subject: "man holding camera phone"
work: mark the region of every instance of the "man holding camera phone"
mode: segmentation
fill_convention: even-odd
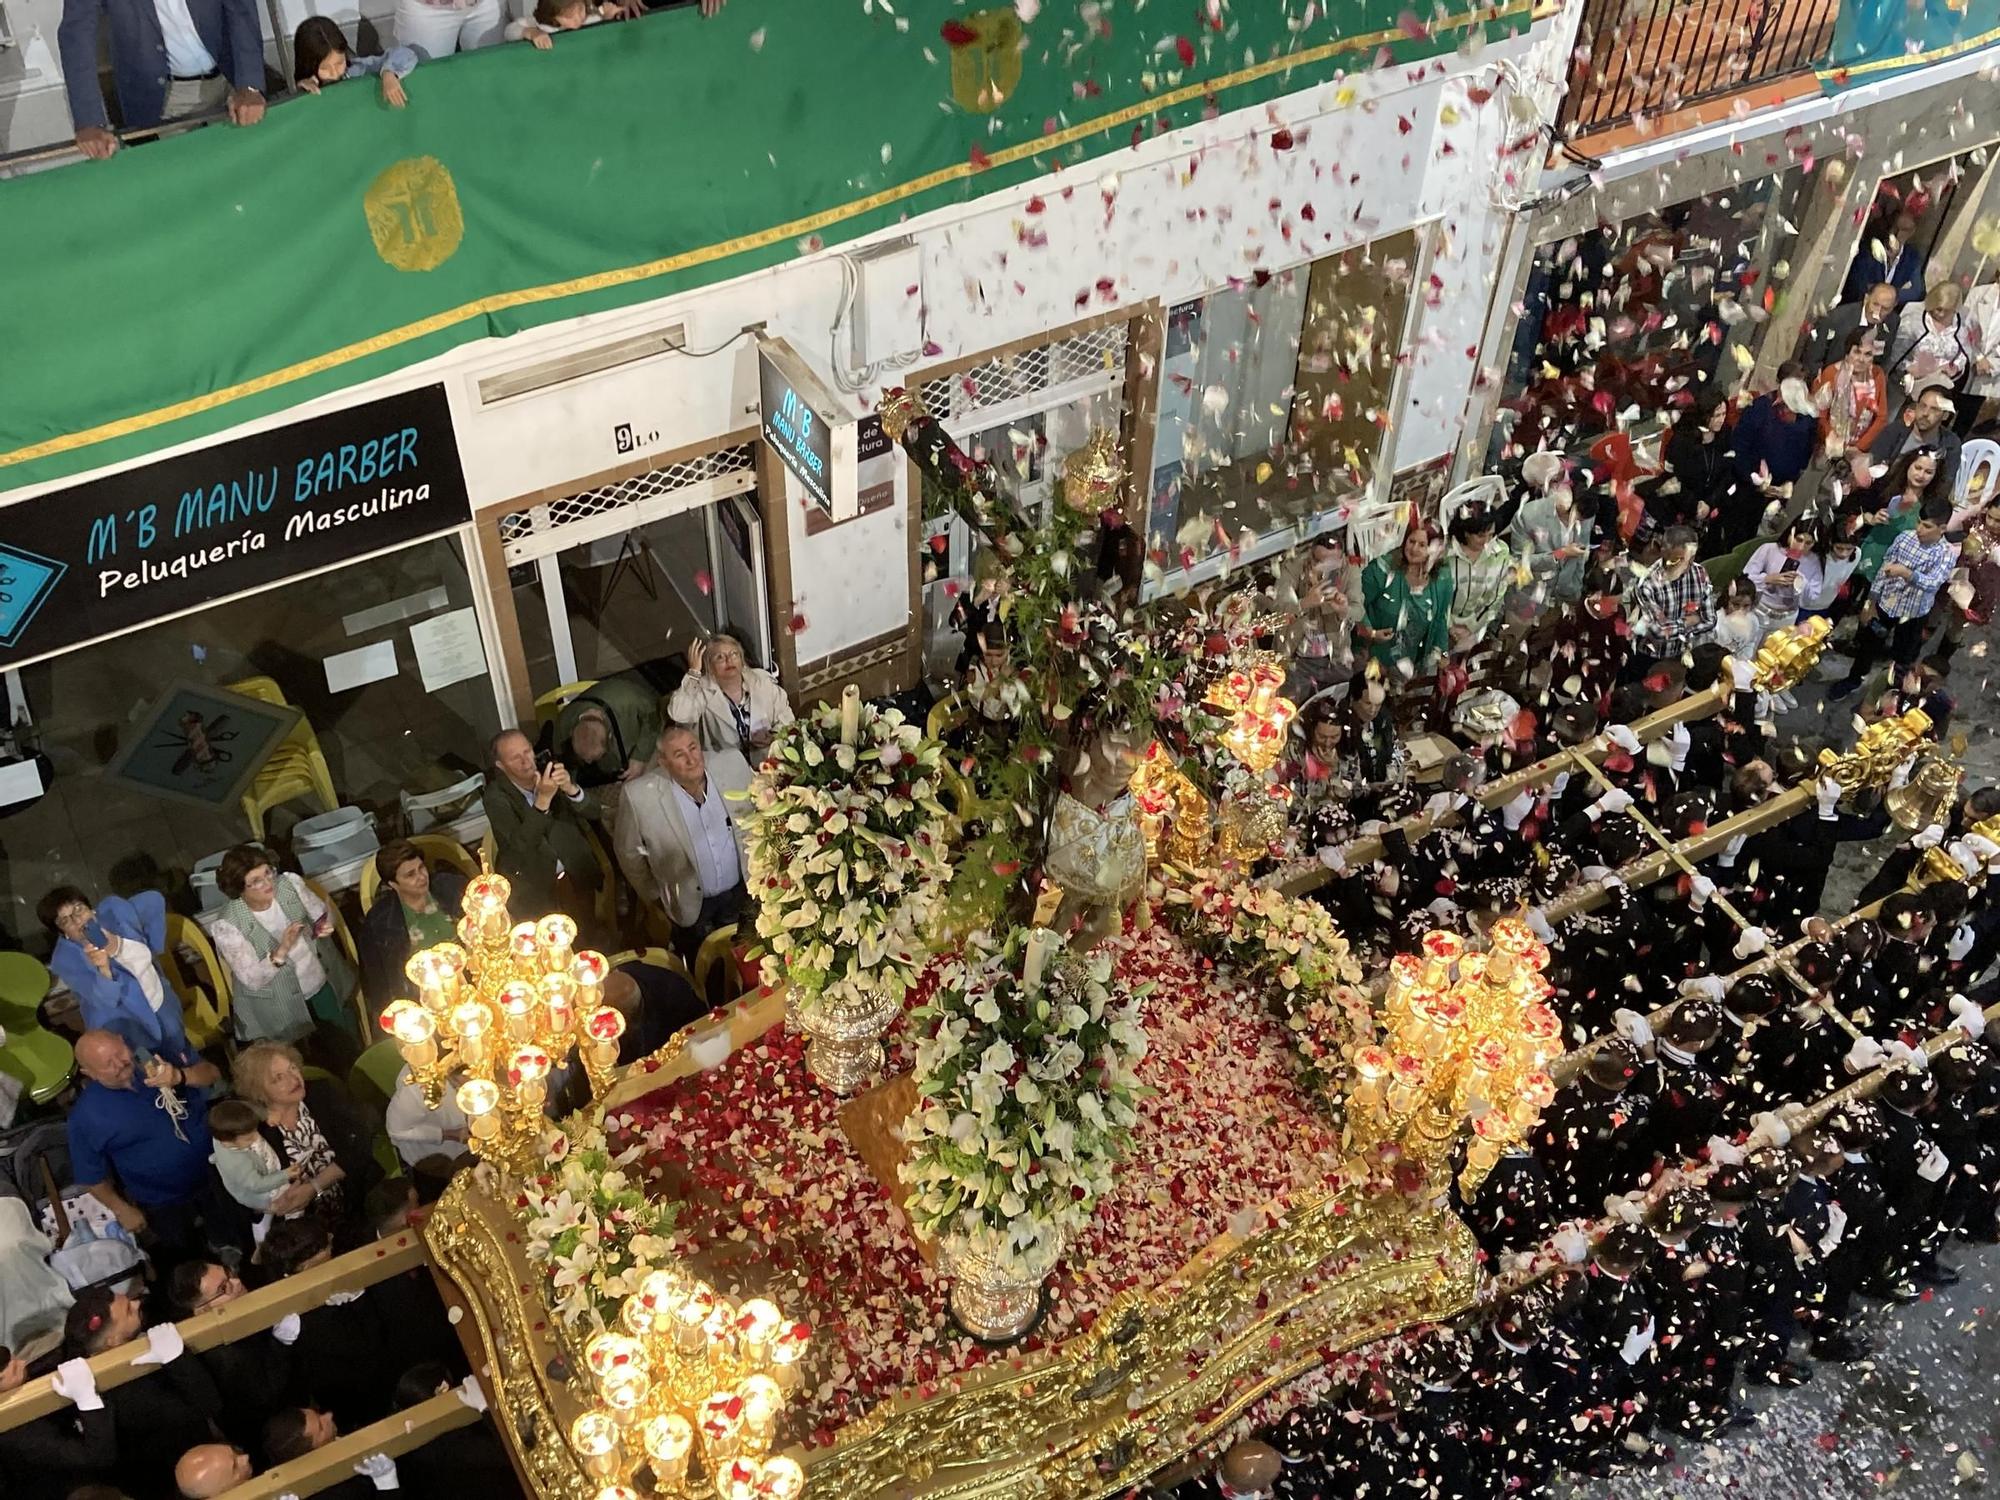
[[[494,839],[496,870],[514,883],[516,910],[540,912],[560,911],[572,917],[587,932],[595,926],[593,915],[602,876],[588,831],[588,821],[598,813],[593,794],[576,787],[563,765],[551,756],[538,756],[531,739],[518,729],[497,734],[489,749],[495,774],[488,778],[482,797]]]

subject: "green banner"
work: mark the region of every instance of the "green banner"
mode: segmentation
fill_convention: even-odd
[[[1819,75],[1823,83],[1836,90],[1843,90],[1887,76],[1920,68],[2000,42],[2000,0],[1843,0],[1836,22],[1835,35]]]
[[[1420,24],[1398,0],[1316,5],[1299,0],[1134,5],[1127,0],[1047,0],[980,12],[926,0],[734,0],[713,20],[686,9],[561,35],[551,53],[516,44],[420,67],[407,79],[408,108],[387,108],[369,79],[277,105],[255,128],[216,127],[0,185],[0,252],[31,291],[9,309],[8,357],[0,363],[0,490],[127,458],[389,372],[466,342],[724,280],[1172,129],[1364,67],[1427,56],[1528,24],[1526,0]]]

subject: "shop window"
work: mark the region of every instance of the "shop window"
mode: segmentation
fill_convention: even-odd
[[[1635,424],[1625,420],[1636,408],[1638,432],[1651,430],[1680,393],[1728,392],[1755,359],[1766,314],[1786,287],[1769,282],[1769,272],[1794,255],[1805,173],[1791,168],[1536,248],[1508,361],[1495,444],[1510,439],[1521,452],[1543,447],[1579,454],[1604,434]]]
[[[400,813],[400,793],[437,791],[484,767],[488,742],[499,726],[494,691],[482,652],[467,634],[473,600],[461,543],[454,535],[411,546],[133,632],[19,669],[17,686],[52,775],[40,798],[0,808],[0,869],[4,869],[5,923],[20,940],[42,946],[33,905],[48,887],[65,881],[99,893],[161,887],[183,902],[187,875],[196,862],[251,837],[241,806],[209,808],[152,794],[110,773],[119,751],[142,727],[169,684],[183,680],[222,688],[255,677],[269,678],[304,718],[325,757],[339,804],[372,810],[386,832]],[[291,824],[322,809],[303,796],[267,813],[266,835],[281,845]],[[366,661],[350,655],[377,647]]]
[[[1268,554],[1330,527],[1346,503],[1367,491],[1374,479],[1408,316],[1418,249],[1417,233],[1405,231],[1350,251],[1209,294],[1171,309],[1166,328],[1147,535],[1154,572],[1149,592],[1172,586],[1198,569]]]

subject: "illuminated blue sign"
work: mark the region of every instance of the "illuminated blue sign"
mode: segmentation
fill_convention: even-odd
[[[759,364],[762,437],[819,508],[836,521],[848,519],[857,513],[856,472],[856,417],[818,378],[784,339],[759,339]]]

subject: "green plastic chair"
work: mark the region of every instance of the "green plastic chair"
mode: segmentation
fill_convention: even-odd
[[[68,1085],[74,1071],[74,1056],[71,1044],[62,1037],[35,1025],[19,1026],[8,1022],[5,1046],[0,1048],[0,1071],[18,1080],[26,1097],[34,1104],[43,1105],[55,1100]]]
[[[403,1063],[397,1043],[390,1038],[375,1043],[362,1052],[350,1071],[348,1079],[349,1091],[359,1100],[369,1100],[377,1110],[385,1109],[394,1091]]]
[[[46,966],[29,954],[18,952],[0,952],[0,1024],[11,1033],[39,1028],[39,1006],[51,988],[52,978]]]

